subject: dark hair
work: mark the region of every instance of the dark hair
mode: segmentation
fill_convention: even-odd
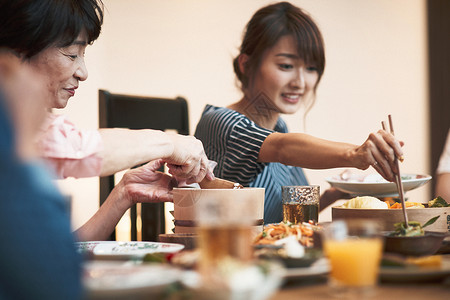
[[[244,90],[248,87],[249,80],[259,67],[264,53],[276,44],[281,37],[289,35],[293,37],[297,44],[298,55],[308,64],[313,64],[317,69],[319,76],[317,84],[318,84],[324,71],[325,65],[324,42],[319,29],[310,16],[301,9],[287,2],[280,2],[259,9],[253,16],[247,25],[246,29],[240,49],[240,53],[233,61],[234,70]],[[247,54],[249,58],[245,65],[245,75],[240,70],[238,61],[240,54]]]
[[[103,22],[103,4],[101,0],[0,0],[0,47],[6,47],[22,55],[26,58],[30,58],[51,46],[64,47],[68,46],[74,42],[83,29],[86,31],[88,43],[91,44],[97,39],[101,31],[101,27]]]

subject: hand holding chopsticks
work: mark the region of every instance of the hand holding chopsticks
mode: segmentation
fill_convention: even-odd
[[[385,179],[393,182],[398,171],[396,162],[396,158],[403,159],[403,152],[401,148],[403,144],[403,142],[397,140],[393,134],[388,131],[380,129],[378,132],[370,134],[367,140],[362,145],[357,148],[357,152],[361,154],[363,163],[367,164],[372,167]],[[367,165],[362,165],[359,169],[367,169]]]

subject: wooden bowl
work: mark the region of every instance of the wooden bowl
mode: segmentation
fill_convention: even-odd
[[[395,253],[404,255],[409,256],[419,256],[432,255],[436,253],[440,248],[442,244],[443,240],[448,234],[441,232],[425,231],[425,236],[389,236],[390,232],[386,232],[383,234],[385,238],[385,252]]]
[[[176,243],[181,244],[185,246],[184,250],[190,250],[196,248],[197,240],[197,234],[191,233],[175,233],[173,234],[160,234],[159,236],[159,240],[160,242],[171,243]]]
[[[198,222],[196,211],[199,205],[207,203],[210,201],[220,201],[222,207],[226,210],[231,211],[235,210],[235,202],[245,202],[250,203],[249,208],[244,211],[247,217],[251,219],[253,224],[252,229],[252,235],[255,236],[263,231],[264,207],[264,202],[265,188],[259,188],[225,189],[207,189],[185,188],[173,188],[174,215],[175,233],[195,233],[197,228]]]

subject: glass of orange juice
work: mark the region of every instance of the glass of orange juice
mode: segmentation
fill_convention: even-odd
[[[370,220],[339,220],[333,222],[327,226],[324,231],[324,252],[330,262],[331,268],[331,272],[329,282],[332,294],[339,297],[346,296],[354,296],[359,297],[368,296],[374,293],[377,282],[380,262],[382,254],[383,242],[380,232],[380,228],[378,224]]]

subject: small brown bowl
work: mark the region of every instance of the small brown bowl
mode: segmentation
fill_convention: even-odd
[[[196,248],[197,236],[197,234],[191,233],[174,233],[172,234],[160,234],[159,236],[159,240],[160,242],[171,243],[175,243],[182,244],[185,246],[184,250],[190,250]]]
[[[385,244],[384,248],[385,252],[401,254],[407,256],[420,256],[433,255],[438,251],[442,244],[443,240],[447,235],[447,233],[430,231],[425,231],[425,234],[422,236],[392,236],[388,235],[392,232],[384,232],[383,234],[385,238]]]

